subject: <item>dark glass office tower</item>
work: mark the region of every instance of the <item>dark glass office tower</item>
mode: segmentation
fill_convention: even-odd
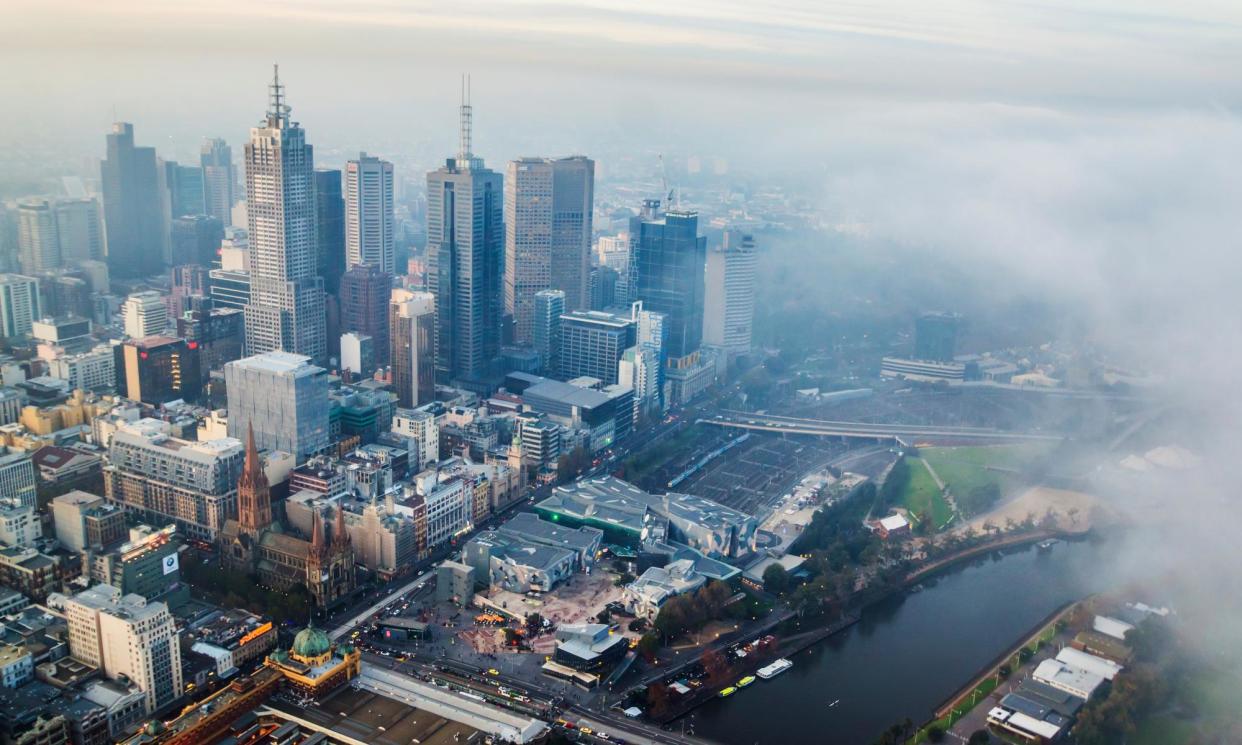
[[[958,331],[962,318],[954,313],[930,312],[921,315],[916,321],[914,358],[920,360],[952,362],[955,354]]]
[[[340,299],[340,326],[342,333],[354,331],[372,337],[374,344],[375,361],[381,365],[387,364],[389,357],[388,307],[392,288],[392,277],[377,266],[369,264],[362,264],[352,268],[344,274],[341,280]]]
[[[428,287],[436,298],[435,364],[437,382],[455,382],[471,389],[485,389],[499,351],[502,313],[501,278],[504,239],[502,175],[485,167],[483,161],[471,152],[471,106],[464,100],[461,109],[461,143],[457,157],[446,159],[446,165],[428,174],[427,254],[428,258]]]
[[[201,215],[207,214],[206,207],[203,168],[195,166],[183,166],[174,161],[164,161],[165,182],[168,193],[170,217],[174,219],[179,217]]]
[[[111,275],[120,278],[131,278],[149,276],[163,271],[165,254],[164,207],[155,148],[134,146],[133,124],[118,121],[107,138],[107,154],[101,165],[101,173],[108,251],[107,261]]]
[[[632,260],[635,264],[636,284],[635,297],[642,301],[646,310],[662,313],[666,316],[666,357],[671,363],[698,351],[701,345],[704,302],[704,278],[706,255],[706,239],[697,235],[697,213],[677,210],[660,212],[658,200],[645,200],[642,214],[630,220],[630,236],[635,242]]]
[[[342,190],[342,172],[335,169],[321,169],[314,172],[318,242],[319,265],[324,281],[324,289],[327,294],[335,296],[339,294],[342,275],[345,271],[345,207]]]

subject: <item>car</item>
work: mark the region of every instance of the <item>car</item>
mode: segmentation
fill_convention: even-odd
[[[582,733],[588,735],[593,735],[593,730],[587,726],[583,726],[578,730]]]
[[[490,668],[487,670],[487,674],[493,676],[497,676],[500,674],[498,670],[494,668]]]

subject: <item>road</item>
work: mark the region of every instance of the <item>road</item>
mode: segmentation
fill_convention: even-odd
[[[916,437],[941,437],[945,438],[988,441],[1058,441],[1064,438],[1056,435],[1010,432],[985,428],[895,424],[879,424],[808,419],[771,415],[761,415],[744,412],[726,412],[713,418],[703,418],[701,422],[718,426],[779,433],[874,439],[898,438],[904,435]]]
[[[427,578],[431,575],[432,570],[427,570],[405,585],[386,594],[375,603],[332,631],[329,636],[333,641],[337,640],[365,621],[371,616],[392,602],[398,597],[412,591]]]

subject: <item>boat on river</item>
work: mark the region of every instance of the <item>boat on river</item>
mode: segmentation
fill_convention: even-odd
[[[721,690],[718,695],[723,698],[733,695],[738,689],[732,685]]]
[[[738,681],[736,685],[737,688],[743,688],[752,684],[755,680],[755,676],[747,675]]]
[[[782,658],[758,670],[757,675],[761,678],[766,680],[775,677],[791,668],[794,664],[787,659]]]

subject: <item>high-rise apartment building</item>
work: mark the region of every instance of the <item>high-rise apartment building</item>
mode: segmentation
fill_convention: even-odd
[[[344,173],[345,231],[347,268],[364,264],[374,265],[388,274],[395,274],[395,253],[393,179],[393,164],[362,152],[358,158],[347,163]]]
[[[414,440],[417,444],[417,468],[411,467],[414,472],[422,471],[439,459],[439,424],[436,414],[424,407],[416,409],[399,408],[395,411],[391,427],[393,433]]]
[[[703,343],[721,348],[731,358],[747,355],[751,351],[753,321],[755,308],[755,290],[757,258],[753,236],[736,231],[726,231],[722,246],[709,252],[706,259],[703,325]]]
[[[205,214],[220,221],[222,225],[230,225],[232,209],[235,200],[236,178],[231,149],[224,139],[215,138],[205,140],[200,151],[200,164],[202,171],[203,193],[205,209]]]
[[[193,539],[213,541],[228,518],[236,513],[237,483],[244,456],[244,449],[240,440],[229,437],[200,442],[183,440],[170,435],[170,424],[156,419],[142,419],[120,424],[109,440],[108,464],[104,470],[105,498],[143,520],[160,524],[175,523],[181,533]]]
[[[601,311],[573,311],[561,316],[560,376],[567,380],[584,376],[598,379],[608,386],[618,382],[618,365],[625,350],[634,345],[636,332],[635,325],[631,318]]]
[[[458,382],[469,387],[485,387],[500,346],[502,304],[501,291],[502,260],[504,244],[502,175],[486,168],[483,161],[472,153],[472,108],[466,99],[460,108],[460,145],[457,157],[447,159],[444,166],[427,174],[427,228],[428,288],[436,297],[435,365],[437,379],[442,382]]]
[[[76,267],[78,262],[101,258],[105,255],[104,228],[98,202],[94,198],[67,199],[31,198],[19,201],[17,208],[18,259],[23,271],[32,273],[53,270],[62,266]]]
[[[113,276],[123,278],[141,277],[159,273],[163,268],[166,242],[164,200],[161,191],[161,179],[154,147],[135,147],[133,127],[131,123],[117,122],[107,138],[107,154],[101,165],[101,177],[108,250],[107,257],[109,270]]]
[[[329,444],[329,411],[327,371],[312,364],[310,357],[283,352],[269,352],[228,363],[224,366],[228,400],[228,430],[230,437],[242,437],[252,427],[259,447],[266,450],[280,450],[293,454],[299,463],[327,448]]]
[[[42,317],[42,304],[37,280],[31,277],[13,274],[0,274],[0,337],[15,337],[30,334],[34,321]]]
[[[135,684],[146,696],[145,712],[149,715],[163,710],[182,696],[183,684],[179,636],[174,619],[163,602],[149,602],[139,594],[123,595],[117,587],[101,584],[66,599],[65,612],[68,623],[70,653],[76,658],[102,671],[105,676],[115,679],[123,677]]]
[[[245,151],[246,202],[248,221],[250,289],[250,304],[246,306],[246,350],[250,355],[279,350],[325,360],[327,348],[323,283],[318,271],[312,147],[306,143],[304,130],[289,118],[290,108],[285,104],[284,88],[276,74],[270,87],[270,104],[265,121],[252,129]]]
[[[392,277],[378,266],[371,264],[360,264],[349,269],[341,279],[340,298],[340,327],[343,332],[356,332],[372,337],[375,346],[376,362],[381,365],[387,364],[389,353],[389,302],[392,285]]]
[[[163,333],[168,324],[168,316],[167,307],[161,294],[155,291],[144,291],[129,296],[121,307],[124,332],[129,337],[139,339]]]
[[[391,364],[393,388],[397,394],[399,407],[411,408],[434,401],[434,345],[435,297],[429,293],[393,289],[389,306],[389,322],[391,338]]]
[[[704,276],[706,256],[706,239],[697,235],[697,213],[677,210],[660,213],[658,200],[644,200],[642,215],[631,218],[630,235],[635,240],[631,260],[635,265],[635,299],[641,300],[645,309],[662,313],[666,316],[666,358],[673,364],[696,353],[700,349],[703,326]]]
[[[535,294],[531,341],[535,349],[539,353],[541,368],[546,371],[559,371],[559,357],[561,341],[561,317],[566,312],[564,291],[559,290],[543,290]]]
[[[588,158],[577,156],[565,158],[525,158],[509,162],[504,194],[505,250],[504,291],[505,313],[513,318],[515,344],[530,344],[533,338],[534,296],[539,291],[551,289],[564,291],[566,310],[584,310],[589,308],[588,279],[592,233],[594,162]]]

